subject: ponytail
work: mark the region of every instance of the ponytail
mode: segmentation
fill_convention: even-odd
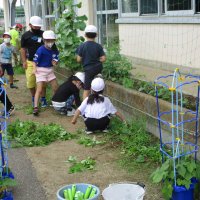
[[[101,95],[103,91],[97,92],[93,91],[93,93],[89,95],[87,102],[87,104],[91,104],[91,105],[96,102],[97,103],[105,102],[104,101],[104,96]]]

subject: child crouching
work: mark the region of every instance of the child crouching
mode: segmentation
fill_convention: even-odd
[[[103,92],[105,85],[105,84],[102,78],[96,78],[92,81],[91,85],[92,93],[86,98],[84,100],[77,110],[76,111],[74,116],[71,122],[74,124],[77,122],[77,119],[80,114],[84,117],[84,121],[86,126],[86,134],[90,134],[94,132],[95,131],[99,130],[103,132],[107,132],[108,130],[107,129],[110,122],[110,115],[115,115],[119,117],[124,122],[124,118],[120,112],[118,112],[111,102],[108,97],[103,96]]]
[[[54,95],[52,99],[52,104],[55,110],[62,114],[69,116],[75,115],[74,114],[74,110],[75,112],[74,108],[73,110],[74,102],[76,107],[80,106],[81,102],[79,92],[80,94],[80,90],[83,86],[85,78],[85,74],[82,72],[77,72],[76,74],[72,76],[66,81],[61,85],[59,87]]]

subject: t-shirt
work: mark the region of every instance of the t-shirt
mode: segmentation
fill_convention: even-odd
[[[34,33],[30,31],[25,32],[22,36],[21,41],[21,47],[27,49],[27,57],[29,61],[33,61],[34,54],[35,54],[38,48],[42,45],[43,45],[43,43],[42,36],[43,32],[41,29],[40,32],[37,34]]]
[[[108,97],[104,97],[104,102],[98,102],[100,103],[95,102],[92,104],[87,104],[88,97],[84,99],[84,100],[81,104],[78,109],[81,113],[83,115],[87,118],[92,118],[99,119],[108,115],[109,114],[114,114],[118,111],[116,109],[111,102]]]
[[[52,100],[52,101],[57,102],[63,102],[67,101],[68,98],[72,95],[74,95],[75,101],[76,106],[80,106],[81,103],[79,93],[79,89],[72,83],[72,79],[70,77],[68,80],[61,85],[59,87],[56,91],[56,92],[53,97]]]
[[[52,67],[52,60],[58,61],[58,51],[55,51],[51,49],[47,49],[43,44],[41,47],[39,47],[34,56],[33,62],[34,61],[37,65],[39,67]]]
[[[15,47],[17,47],[19,40],[19,32],[17,30],[13,29],[11,30],[9,31],[11,32],[9,32],[11,36],[11,40],[10,43]]]
[[[99,58],[105,55],[105,54],[101,45],[93,41],[86,41],[79,46],[76,51],[78,56],[79,55],[82,59],[82,64],[84,69],[90,69],[95,66],[99,65],[103,65],[102,64],[99,59],[101,59]]]
[[[9,64],[12,63],[12,54],[15,53],[16,53],[16,51],[14,47],[15,46],[10,45],[8,46],[4,43],[3,42],[0,46],[0,63],[8,64],[9,62]]]

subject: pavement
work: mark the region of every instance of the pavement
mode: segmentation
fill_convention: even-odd
[[[11,168],[17,182],[17,186],[11,188],[12,193],[14,198],[14,200],[47,200],[45,193],[40,183],[37,178],[35,170],[32,166],[32,164],[28,157],[24,148],[12,148],[14,149],[9,149],[8,153],[9,163],[9,167]]]

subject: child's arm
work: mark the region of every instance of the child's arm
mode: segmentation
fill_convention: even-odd
[[[120,118],[121,121],[125,122],[125,119],[123,115],[118,111],[115,113],[116,116]]]
[[[33,69],[32,74],[35,74],[37,70],[37,67],[35,62],[33,62]]]
[[[17,54],[15,53],[13,53],[14,58],[16,63],[18,62]]]
[[[23,65],[23,68],[26,69],[27,67],[26,54],[26,49],[25,48],[21,48],[21,57]]]
[[[99,62],[105,62],[106,60],[106,56],[104,55],[102,56],[101,56],[99,60],[101,61]]]
[[[80,110],[77,109],[73,118],[71,122],[72,124],[76,124],[77,120],[77,119],[81,113]]]

